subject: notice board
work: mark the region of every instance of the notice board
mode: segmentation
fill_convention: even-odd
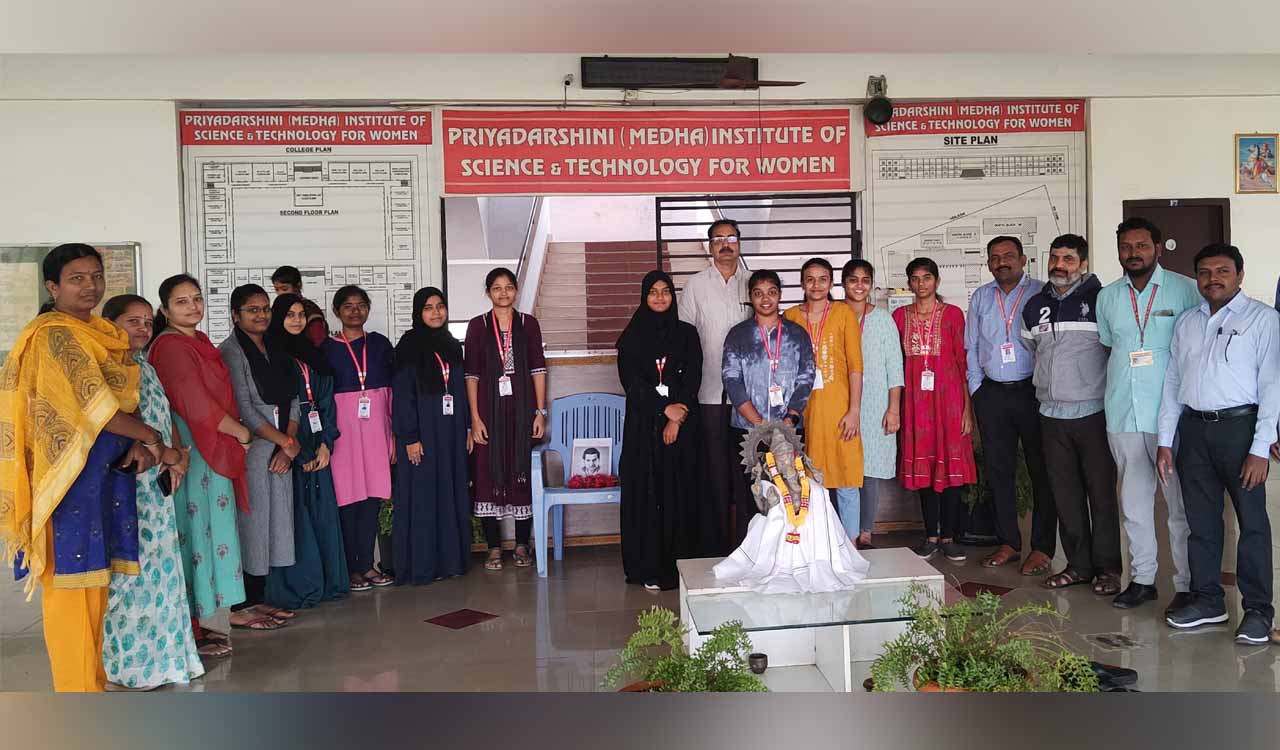
[[[20,332],[37,314],[42,303],[50,298],[43,284],[42,262],[56,244],[23,244],[19,245],[0,245],[0,317],[0,361],[3,361]],[[103,256],[106,287],[103,302],[118,294],[138,294],[140,286],[139,243],[91,243]]]

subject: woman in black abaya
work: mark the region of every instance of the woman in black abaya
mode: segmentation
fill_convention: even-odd
[[[701,345],[695,327],[678,319],[674,287],[669,274],[652,270],[643,280],[640,305],[617,342],[619,375],[627,398],[623,447],[620,462],[622,555],[627,583],[642,584],[650,591],[677,587],[676,559],[700,556],[698,502],[705,497],[700,488],[696,445],[698,396],[702,367]]]

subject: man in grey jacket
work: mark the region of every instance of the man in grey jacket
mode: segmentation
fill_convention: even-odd
[[[1050,247],[1048,282],[1027,304],[1023,312],[1022,335],[1035,354],[1033,381],[1040,406],[1044,453],[1068,565],[1064,570],[1047,578],[1042,585],[1051,589],[1092,583],[1095,594],[1113,596],[1120,591],[1121,560],[1116,465],[1108,447],[1104,409],[1107,350],[1100,342],[1095,307],[1102,284],[1088,269],[1088,245],[1083,237],[1067,233],[1053,240]]]

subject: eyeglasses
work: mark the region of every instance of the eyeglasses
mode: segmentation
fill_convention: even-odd
[[[254,306],[252,307],[243,307],[239,308],[239,312],[251,315],[257,315],[271,312],[271,307],[267,306]]]
[[[727,244],[734,245],[738,244],[740,238],[736,235],[728,235],[724,236],[714,236],[710,238],[710,243],[721,242]]]

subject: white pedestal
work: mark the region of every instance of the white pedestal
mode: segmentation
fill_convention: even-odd
[[[883,643],[895,637],[904,630],[906,622],[851,623],[850,624],[749,631],[755,651],[767,654],[770,668],[809,667],[819,673],[831,690],[849,692],[854,689],[854,677],[867,670],[855,668],[854,663],[875,660]],[[905,548],[867,550],[862,553],[871,564],[867,578],[858,587],[921,582],[941,597],[945,580],[940,572]],[[714,594],[750,593],[747,587],[727,585],[717,580],[711,570],[722,558],[679,560],[681,621],[689,630],[686,645],[693,652],[708,638],[697,634],[688,606],[690,598]],[[773,689],[810,691],[821,682],[788,669],[787,679],[768,680]]]

